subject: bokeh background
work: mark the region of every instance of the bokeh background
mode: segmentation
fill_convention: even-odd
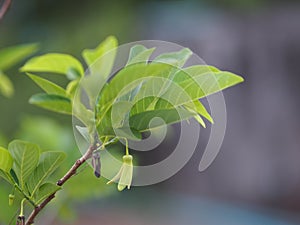
[[[300,106],[299,102],[300,50],[300,2],[291,0],[281,1],[268,0],[154,1],[134,0],[130,1],[31,0],[14,0],[8,13],[0,23],[0,47],[36,42],[40,43],[39,54],[50,52],[59,52],[68,53],[80,58],[80,54],[83,49],[96,47],[107,35],[116,35],[120,44],[140,40],[155,39],[174,42],[190,48],[209,64],[243,75],[246,82],[224,92],[228,112],[227,130],[221,151],[214,163],[205,171],[200,174],[198,167],[209,133],[209,129],[202,131],[197,151],[187,165],[177,174],[165,182],[148,187],[139,187],[119,194],[113,186],[104,186],[105,180],[96,180],[90,174],[89,168],[79,173],[57,200],[57,207],[50,207],[37,224],[112,224],[169,225],[195,224],[213,225],[300,224],[300,121],[298,117]],[[61,169],[61,174],[80,154],[74,143],[74,138],[72,133],[71,118],[42,110],[28,104],[29,97],[40,90],[24,75],[17,71],[21,64],[7,72],[14,83],[16,92],[11,100],[0,96],[0,143],[4,146],[15,137],[38,143],[45,149],[65,150],[69,155],[68,161]],[[0,219],[0,224],[8,224],[17,209],[4,206],[10,190],[3,181],[0,181]],[[173,143],[171,138],[145,157],[139,154],[142,164],[161,158]],[[65,80],[58,75],[57,79],[63,84]]]

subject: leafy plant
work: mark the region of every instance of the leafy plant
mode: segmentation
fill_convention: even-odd
[[[35,57],[29,60],[20,70],[28,75],[44,92],[32,96],[29,101],[32,104],[56,112],[74,116],[80,121],[82,126],[77,126],[78,130],[89,143],[89,147],[82,157],[78,159],[64,176],[55,184],[46,180],[62,162],[66,155],[60,152],[45,152],[41,154],[38,146],[23,141],[14,141],[9,144],[8,150],[1,148],[0,168],[1,175],[23,195],[19,222],[24,224],[23,206],[24,202],[29,202],[34,208],[26,222],[27,225],[32,224],[35,218],[44,207],[55,197],[55,193],[75,174],[78,168],[91,158],[96,177],[101,176],[100,163],[100,155],[102,150],[119,141],[125,141],[126,145],[123,163],[118,173],[109,183],[118,182],[118,190],[122,190],[131,186],[133,170],[133,156],[129,154],[128,141],[142,139],[142,133],[163,125],[157,122],[149,128],[149,122],[156,117],[162,118],[167,125],[194,118],[204,127],[206,126],[204,118],[209,122],[213,123],[213,119],[199,99],[242,82],[243,78],[230,72],[222,71],[212,66],[196,65],[189,67],[182,67],[193,53],[187,47],[177,52],[164,53],[151,60],[149,59],[156,48],[147,48],[141,45],[136,45],[131,48],[126,66],[115,73],[114,78],[108,79],[109,74],[111,74],[117,53],[117,40],[113,37],[108,37],[95,49],[87,49],[82,52],[83,58],[88,67],[88,77],[84,73],[84,67],[79,60],[68,54],[52,53]],[[62,87],[47,79],[43,78],[43,73],[52,74],[59,74],[65,76],[69,81],[66,87]],[[93,94],[99,85],[103,87],[98,95]],[[88,104],[84,104],[80,101],[83,96],[88,100]]]
[[[56,184],[47,181],[48,177],[52,174],[63,161],[66,156],[63,152],[47,152],[41,153],[41,149],[36,145],[31,143],[18,140],[15,140],[9,144],[8,149],[1,147],[0,150],[0,168],[1,176],[15,188],[23,196],[23,200],[21,204],[21,210],[20,217],[21,221],[23,217],[23,205],[26,200],[34,207],[37,207],[43,200],[60,189]],[[13,204],[14,194],[10,194],[9,199],[9,204]]]

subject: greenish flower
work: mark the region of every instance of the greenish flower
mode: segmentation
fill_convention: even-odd
[[[118,190],[121,191],[125,189],[127,185],[127,187],[129,190],[132,182],[133,172],[133,158],[132,156],[128,154],[123,156],[123,163],[119,171],[114,178],[113,178],[106,184],[110,184],[118,181]]]

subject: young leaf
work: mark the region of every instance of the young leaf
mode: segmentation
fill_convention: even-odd
[[[1,93],[6,97],[12,97],[12,96],[14,93],[14,88],[12,83],[10,79],[5,75],[1,72],[1,69],[0,72],[0,93]]]
[[[50,94],[46,94],[42,93],[43,94],[38,94],[34,95],[30,98],[29,103],[33,104],[38,106],[49,110],[52,111],[64,114],[68,114],[71,115],[72,113],[72,105],[70,99],[63,96]]]
[[[4,71],[22,60],[26,57],[37,51],[38,47],[38,45],[36,44],[24,44],[22,45],[14,46],[5,48],[1,50],[0,51],[0,70]]]
[[[128,61],[126,65],[127,66],[131,64],[139,63],[141,62],[148,63],[146,62],[150,59],[149,58],[155,49],[156,48],[152,48],[148,49],[143,46],[144,45],[134,45],[130,50]]]
[[[165,53],[160,55],[153,60],[156,62],[166,63],[172,65],[176,67],[182,67],[191,55],[193,54],[191,50],[187,48],[185,48],[177,52]]]
[[[66,92],[63,88],[48,80],[42,78],[38,76],[28,73],[26,73],[34,82],[48,94],[53,94],[62,96],[66,97]]]
[[[81,64],[77,59],[70,55],[57,53],[50,53],[44,55],[35,57],[31,59],[22,67],[20,69],[21,72],[47,72],[60,74],[67,75],[70,69],[76,70],[82,77],[84,73],[84,72],[83,68]]]
[[[9,173],[12,168],[13,164],[13,159],[10,153],[9,152],[9,151],[2,147],[0,147],[0,170],[4,171],[5,173]]]
[[[44,183],[38,190],[34,197],[35,201],[35,202],[37,205],[39,204],[48,197],[52,194],[56,192],[62,188],[52,183]]]
[[[16,141],[13,141],[9,144],[8,149],[12,156],[14,160],[13,168],[16,174],[20,184],[21,188],[25,188],[25,183],[32,174],[32,173],[38,164],[40,152],[40,150],[38,146],[34,144],[18,140],[14,140]]]
[[[112,68],[114,60],[116,55],[117,40],[114,36],[110,36],[107,38],[101,43],[99,45],[96,49],[87,49],[83,50],[82,55],[84,59],[89,67],[91,73],[95,75],[96,74],[98,74],[103,77],[106,78],[109,74]]]
[[[35,169],[32,175],[28,181],[27,184],[29,191],[32,195],[34,195],[38,189],[49,176],[59,167],[64,160],[66,156],[66,154],[62,152],[52,152],[48,151],[41,154],[38,166]]]

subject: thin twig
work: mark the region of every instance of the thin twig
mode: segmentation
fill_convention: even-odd
[[[63,186],[64,183],[69,180],[72,176],[76,174],[77,169],[83,164],[90,158],[91,158],[93,151],[97,149],[97,144],[93,144],[95,145],[91,145],[83,156],[75,162],[73,166],[70,169],[57,183],[58,186]],[[29,225],[33,224],[36,217],[40,212],[55,196],[56,192],[55,192],[44,200],[41,204],[36,207],[35,208],[29,216],[27,220],[25,225]]]
[[[11,4],[12,0],[5,0],[0,10],[0,21],[2,19],[8,10]]]

